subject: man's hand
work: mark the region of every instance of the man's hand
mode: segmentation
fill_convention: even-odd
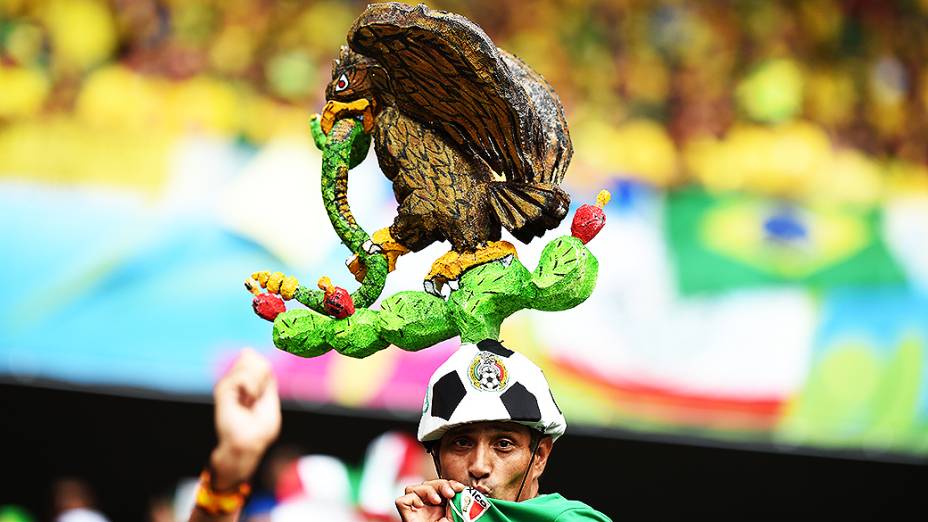
[[[279,434],[281,422],[281,413],[277,386],[268,361],[252,349],[244,349],[230,371],[216,385],[214,390],[216,430],[219,442],[211,457],[211,465],[214,473],[213,484],[218,490],[229,489],[246,480],[253,474],[263,454]]]
[[[454,496],[465,489],[464,484],[454,481],[439,479],[424,482],[418,485],[406,487],[404,495],[398,498],[395,503],[403,522],[453,522],[450,511],[449,503]]]

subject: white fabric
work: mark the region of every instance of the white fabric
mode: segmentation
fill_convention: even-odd
[[[360,522],[361,520],[351,506],[333,503],[317,502],[305,499],[284,503],[273,508],[270,515],[271,522],[301,522],[316,521],[339,522]]]
[[[57,517],[56,522],[108,522],[108,519],[98,512],[89,509],[81,508],[77,508],[66,511]]]
[[[402,466],[411,452],[424,455],[421,447],[408,435],[397,432],[388,432],[379,436],[368,446],[359,488],[359,507],[365,513],[400,520],[395,505],[395,499],[404,494],[405,486],[422,482],[425,478],[420,476],[407,477],[401,476]]]
[[[351,505],[351,488],[347,469],[343,463],[336,458],[325,455],[308,455],[300,458],[297,464],[297,470],[306,498],[315,502],[342,505]]]

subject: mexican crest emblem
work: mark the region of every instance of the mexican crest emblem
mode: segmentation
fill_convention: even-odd
[[[472,488],[467,488],[461,494],[461,501],[460,499],[461,508],[460,512],[454,509],[455,513],[465,522],[473,522],[477,520],[487,512],[490,506],[490,502],[478,491]],[[452,502],[451,507],[455,506]]]
[[[508,372],[502,360],[494,354],[489,352],[481,351],[476,355],[471,364],[469,370],[469,377],[472,384],[477,390],[495,392],[502,391],[506,386],[508,379]]]

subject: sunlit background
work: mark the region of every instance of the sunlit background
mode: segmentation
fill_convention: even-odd
[[[485,29],[497,45],[519,56],[552,83],[565,105],[576,152],[566,179],[575,206],[591,202],[601,187],[613,192],[606,229],[589,245],[601,262],[599,284],[590,300],[564,313],[523,312],[506,321],[501,340],[543,366],[573,429],[792,448],[852,451],[871,458],[925,459],[928,448],[928,1],[535,2],[492,0],[430,4],[466,15]],[[254,315],[241,281],[256,269],[282,270],[310,285],[323,275],[352,290],[356,285],[342,262],[349,255],[328,224],[319,193],[320,157],[308,134],[307,117],[321,109],[330,64],[364,2],[6,0],[0,3],[0,265],[7,289],[0,305],[0,378],[5,381],[176,397],[204,397],[238,348],[249,344],[271,355],[285,397],[316,408],[351,407],[360,415],[388,412],[416,418],[429,373],[454,349],[456,340],[413,355],[392,347],[360,362],[331,354],[304,360],[273,349],[270,324]],[[397,204],[372,154],[351,176],[349,199],[362,227],[371,232],[391,223]],[[401,259],[383,294],[416,288],[447,243]],[[518,248],[525,265],[535,267],[543,240]]]

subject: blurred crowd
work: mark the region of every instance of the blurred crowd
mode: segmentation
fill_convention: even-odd
[[[51,486],[51,508],[56,522],[107,522],[107,518],[97,510],[96,497],[92,487],[85,481],[79,478],[71,477],[63,477],[56,480]],[[36,519],[26,510],[14,505],[0,506],[0,522],[32,522]]]
[[[594,192],[614,178],[631,178],[667,190],[694,183],[715,192],[740,191],[786,199],[865,207],[879,206],[895,194],[928,189],[928,0],[886,2],[875,0],[735,0],[724,2],[616,0],[602,1],[451,0],[430,2],[430,6],[463,14],[485,29],[497,45],[519,56],[552,84],[566,106],[575,153],[567,181],[574,190]],[[0,3],[0,176],[69,183],[97,182],[142,188],[159,185],[172,138],[201,132],[257,148],[282,135],[300,135],[308,142],[307,118],[321,108],[332,61],[351,24],[368,1],[228,0],[5,0]],[[261,487],[252,498],[244,520],[307,520],[307,513],[337,512],[361,520],[391,520],[398,485],[415,482],[430,466],[420,449],[406,451],[409,437],[388,434],[374,442],[360,471],[333,459],[284,448],[269,456]],[[152,499],[151,521],[186,520],[196,482],[192,477],[171,494]],[[54,496],[80,500],[61,504],[58,513],[93,517],[94,499],[86,484],[65,480]],[[34,520],[27,512],[0,507],[0,522]],[[346,520],[335,515],[315,517],[320,520]]]
[[[489,0],[431,2],[431,6],[460,13],[480,24],[499,46],[517,54],[549,80],[565,102],[577,152],[569,181],[576,186],[601,186],[603,177],[635,177],[664,188],[694,181],[714,190],[743,190],[800,199],[814,192],[855,204],[876,204],[887,190],[928,185],[928,118],[928,1],[887,2],[852,0],[694,2],[682,0],[542,1]],[[59,117],[79,121],[79,128],[104,128],[144,134],[150,144],[174,132],[205,131],[260,144],[281,133],[305,133],[306,116],[319,109],[331,62],[349,26],[367,2],[235,0],[12,0],[0,3],[0,86],[0,172],[53,170],[35,159],[36,133],[14,128],[17,122],[42,120],[44,132],[62,140],[91,140],[85,132],[71,130]],[[104,157],[107,146],[81,142],[79,149]]]
[[[355,468],[330,455],[307,454],[299,447],[288,445],[274,446],[265,457],[253,482],[255,489],[244,508],[241,520],[245,522],[301,522],[309,520],[326,520],[344,522],[359,522],[399,520],[394,502],[408,484],[434,478],[434,467],[431,460],[413,436],[402,432],[387,432],[370,442],[360,467]],[[98,496],[87,482],[78,478],[69,477],[57,480],[51,487],[52,509],[55,522],[105,522],[109,520],[99,507]],[[186,522],[193,508],[198,480],[196,476],[180,479],[172,491],[151,496],[148,509],[148,522]],[[34,522],[38,517],[18,506],[0,506],[0,522]]]

